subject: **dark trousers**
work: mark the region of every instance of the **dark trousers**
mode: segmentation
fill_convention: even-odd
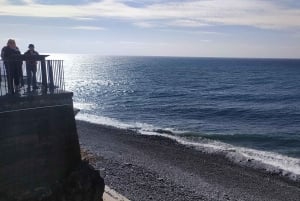
[[[37,87],[36,74],[37,69],[36,65],[26,65],[27,80],[27,84],[28,86],[26,87],[30,88],[31,84],[33,84],[31,85],[35,88]]]
[[[20,85],[21,71],[19,65],[14,65],[12,66],[13,72],[13,79],[15,87],[19,86]]]
[[[13,87],[13,83],[12,72],[9,66],[9,63],[7,62],[3,65],[5,65],[6,75],[7,81],[7,85],[8,93],[13,94],[14,92]]]
[[[18,86],[19,86],[20,82],[21,76],[22,71],[21,66],[16,63],[12,62],[7,62],[5,65],[6,72],[7,76],[7,83],[8,91],[11,95],[12,94],[15,92],[14,88]]]

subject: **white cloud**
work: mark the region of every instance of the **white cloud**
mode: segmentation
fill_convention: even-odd
[[[169,25],[183,27],[197,27],[205,25],[237,25],[258,27],[268,29],[273,28],[280,29],[300,27],[300,8],[294,8],[282,7],[282,4],[277,4],[276,2],[257,0],[199,0],[164,3],[166,1],[153,1],[154,4],[142,7],[131,7],[119,0],[106,0],[90,3],[83,5],[44,5],[35,3],[31,0],[24,0],[25,5],[10,5],[6,0],[0,0],[0,15],[24,16],[43,17],[89,18],[96,18],[101,17],[119,19],[126,19],[138,26],[145,27],[153,26],[154,22],[164,26]]]
[[[158,26],[153,23],[149,22],[134,22],[133,24],[136,26],[144,28],[149,28],[156,27]]]
[[[175,20],[170,22],[169,25],[173,26],[186,27],[196,27],[209,26],[209,24],[201,22],[201,21],[186,19],[178,19],[180,20]]]
[[[159,30],[164,32],[179,33],[187,34],[202,35],[212,35],[227,36],[228,34],[221,32],[207,31],[191,30],[174,29],[173,29],[161,29]]]
[[[23,3],[28,4],[34,4],[34,0],[22,0]]]
[[[93,21],[96,19],[89,17],[74,17],[75,20],[82,21]]]
[[[127,45],[142,46],[143,46],[147,43],[142,42],[130,41],[121,41],[118,43]]]
[[[213,41],[208,39],[204,39],[199,41],[201,42],[208,43]]]
[[[106,30],[106,29],[102,27],[92,26],[74,26],[76,27],[71,27],[72,29],[87,30]]]

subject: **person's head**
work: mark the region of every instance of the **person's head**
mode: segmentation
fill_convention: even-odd
[[[30,49],[28,50],[34,50],[34,45],[33,44],[29,44],[28,48]]]
[[[16,44],[15,40],[11,39],[9,39],[7,43],[7,46],[11,48],[16,48]]]

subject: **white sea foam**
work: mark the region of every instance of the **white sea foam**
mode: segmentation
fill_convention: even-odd
[[[278,174],[289,178],[296,181],[300,181],[300,159],[294,158],[271,152],[257,150],[248,148],[240,147],[235,146],[218,141],[206,139],[202,139],[195,141],[176,135],[171,135],[166,133],[156,132],[154,131],[161,130],[163,129],[147,124],[135,122],[131,123],[124,123],[119,121],[115,119],[86,114],[80,114],[76,116],[76,119],[92,123],[111,126],[123,129],[131,129],[136,131],[144,135],[150,135],[161,136],[169,138],[178,142],[184,145],[189,146],[207,153],[215,153],[223,155],[233,162],[253,168],[265,170],[269,172]],[[169,130],[173,133],[177,133],[171,130]]]
[[[293,180],[300,180],[300,159],[290,157],[282,155],[277,153],[252,149],[248,148],[240,147],[235,146],[218,141],[208,140],[203,141],[205,142],[192,142],[183,138],[175,137],[174,139],[179,142],[186,145],[191,146],[202,151],[209,153],[217,153],[221,154],[225,156],[232,161],[239,164],[254,168],[259,169],[265,170],[269,172],[274,173],[288,177]]]
[[[91,123],[105,125],[114,127],[124,129],[128,129],[133,126],[132,125],[124,123],[121,122],[115,119],[106,117],[93,115],[89,114],[85,114],[79,113],[76,117],[77,121],[78,120],[89,122]]]
[[[90,103],[84,103],[78,102],[74,102],[73,104],[75,108],[77,108],[81,110],[88,110],[88,111],[93,109],[94,108],[94,104]]]

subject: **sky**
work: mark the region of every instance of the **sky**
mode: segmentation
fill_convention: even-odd
[[[51,0],[0,0],[0,41],[4,46],[9,38],[13,38],[22,52],[26,51],[29,43],[34,43],[39,53],[65,53],[111,55],[165,56],[216,57],[291,58],[300,58],[300,0],[294,0],[165,0]]]

